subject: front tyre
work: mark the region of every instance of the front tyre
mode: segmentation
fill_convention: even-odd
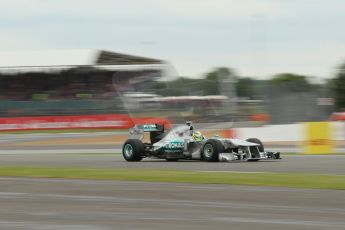
[[[203,146],[201,152],[201,156],[203,160],[210,162],[218,162],[219,160],[219,153],[225,152],[224,151],[224,147],[222,143],[218,140],[214,139],[209,139],[211,140],[207,140],[205,144]]]
[[[138,161],[142,160],[143,157],[142,156],[144,153],[145,147],[143,143],[140,140],[136,139],[128,139],[124,144],[122,149],[122,153],[125,160],[128,161]]]

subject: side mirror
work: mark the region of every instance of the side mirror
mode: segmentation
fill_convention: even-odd
[[[193,126],[190,126],[190,136],[194,135],[193,134]]]

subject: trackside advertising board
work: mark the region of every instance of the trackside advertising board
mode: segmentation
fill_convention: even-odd
[[[306,135],[307,137],[305,147],[305,153],[310,154],[318,154],[333,153],[334,151],[333,143],[332,138],[331,132],[332,130],[331,123],[329,122],[307,122],[309,123],[305,123],[306,129]]]
[[[167,128],[171,125],[169,120],[162,118],[153,117],[133,118],[128,115],[124,114],[106,114],[102,115],[93,115],[71,116],[51,116],[29,117],[1,118],[0,119],[0,131],[30,130],[51,129],[89,129],[98,128],[121,129],[127,129],[132,127],[136,124],[144,124],[148,122],[151,123],[164,124]]]

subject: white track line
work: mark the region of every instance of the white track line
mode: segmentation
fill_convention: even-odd
[[[252,173],[256,174],[254,173],[266,173],[268,172],[264,172],[248,171],[199,171],[197,172],[210,173],[248,173],[248,174]]]

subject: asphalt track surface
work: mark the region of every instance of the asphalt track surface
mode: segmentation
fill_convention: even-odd
[[[0,229],[25,229],[72,230],[141,229],[241,229],[269,230],[278,229],[345,229],[345,191],[337,190],[299,189],[249,186],[215,185],[199,185],[164,183],[77,180],[54,179],[6,178],[0,178]],[[167,162],[163,160],[145,159],[141,162],[126,162],[120,154],[71,154],[60,146],[31,146],[31,152],[17,152],[16,149],[25,149],[27,145],[8,146],[10,152],[2,147],[0,157],[0,166],[20,166],[110,168],[128,168],[134,170],[138,168],[207,171],[277,172],[298,172],[328,174],[345,174],[345,156],[332,155],[328,156],[283,156],[283,160],[251,162],[212,163],[193,161]],[[6,139],[0,139],[0,143],[23,143],[13,136]],[[99,148],[103,149],[102,144],[90,148],[92,152]],[[29,136],[23,136],[25,143]],[[42,138],[48,138],[45,134]]]
[[[112,168],[143,169],[165,169],[182,170],[205,171],[230,171],[253,172],[294,172],[328,174],[341,174],[345,175],[345,156],[333,155],[327,156],[323,155],[317,156],[304,156],[299,155],[295,156],[290,155],[284,156],[282,160],[263,161],[253,162],[217,162],[213,163],[209,162],[193,161],[168,162],[164,160],[156,159],[145,159],[140,162],[126,162],[120,154],[0,154],[0,166],[29,166],[52,167],[76,167],[99,168]]]
[[[7,153],[28,153],[39,152],[44,153],[53,152],[61,152],[61,150],[65,153],[79,153],[92,152],[113,153],[114,150],[118,152],[122,144],[128,137],[127,132],[93,132],[91,133],[51,133],[39,134],[41,133],[33,134],[0,134],[0,154]],[[300,147],[296,145],[281,146],[269,145],[265,145],[272,151],[295,152],[300,150]]]
[[[126,162],[120,154],[123,135],[127,136],[127,132],[98,132],[94,133],[29,134],[0,134],[0,166],[14,165],[39,166],[89,167],[102,168],[134,168],[167,169],[188,170],[211,171],[234,171],[257,172],[294,172],[317,173],[345,174],[345,155],[313,156],[306,156],[302,155],[292,156],[286,156],[282,153],[283,160],[273,161],[245,162],[215,163],[211,163],[195,161],[165,162],[165,160],[145,159],[140,162]]]
[[[192,230],[213,229],[254,229],[258,230],[285,229],[345,229],[345,191],[275,188],[222,185],[199,185],[164,183],[153,183],[131,182],[47,179],[0,178],[0,229],[43,229],[66,230],[73,229],[78,230],[145,229],[188,229]]]

